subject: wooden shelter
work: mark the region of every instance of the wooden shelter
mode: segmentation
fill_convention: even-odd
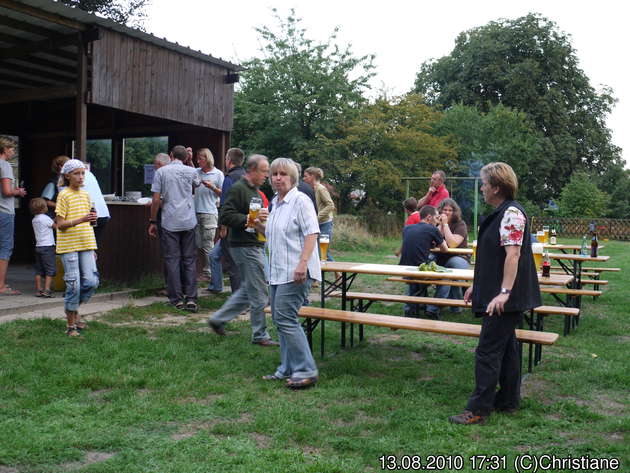
[[[87,140],[104,139],[111,144],[111,166],[99,181],[110,193],[121,194],[125,188],[124,159],[124,139],[143,137],[167,137],[169,150],[175,143],[196,148],[207,147],[214,153],[216,166],[223,169],[223,158],[228,147],[233,121],[233,87],[238,78],[239,66],[51,0],[0,0],[0,134],[15,135],[19,140],[19,171],[30,196],[38,196],[50,177],[50,162],[55,155],[64,154],[85,158]],[[128,225],[142,216],[141,229],[146,229],[145,209],[125,208],[113,210],[121,222],[125,213],[127,225],[121,228],[113,217],[108,233],[128,234],[127,245],[131,239],[151,248],[151,255],[155,254],[154,242],[149,242]],[[23,204],[17,213],[16,245],[13,261],[28,260],[32,251],[30,217]],[[145,247],[127,248],[129,258],[120,253],[124,262],[117,270],[103,270],[105,274],[116,279],[133,279],[143,272],[131,255]],[[104,251],[111,252],[113,242],[106,242]]]

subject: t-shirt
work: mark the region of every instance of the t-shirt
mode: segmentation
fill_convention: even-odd
[[[57,246],[56,250],[57,254],[69,253],[79,251],[96,250],[97,246],[93,229],[89,222],[83,222],[75,226],[69,227],[65,229],[58,229],[57,236]],[[76,191],[67,186],[59,194],[57,198],[56,215],[60,217],[64,220],[74,220],[83,217],[90,212],[91,204],[89,194],[83,188]]]
[[[37,214],[32,220],[32,224],[36,241],[36,246],[38,247],[55,245],[53,226],[54,222],[47,214]]]
[[[455,223],[449,223],[449,227],[453,235],[459,235],[463,237],[462,242],[456,248],[467,248],[468,246],[467,240],[468,236],[467,231],[467,227],[466,223],[462,220]],[[443,265],[453,256],[451,255],[442,253],[438,253],[436,256],[436,261],[438,265]],[[456,255],[463,258],[469,260],[469,255]]]
[[[407,226],[403,228],[403,240],[401,254],[400,265],[415,266],[428,261],[430,253],[430,249],[441,244],[445,240],[436,226],[421,222],[420,223]]]
[[[184,165],[180,160],[174,160],[170,165],[160,167],[155,173],[151,191],[160,194],[162,198],[162,228],[170,232],[187,231],[195,228],[197,223],[193,195],[193,187],[198,187],[200,183],[199,175],[194,168]]]
[[[0,191],[0,212],[7,214],[15,214],[15,201],[13,196],[6,196]],[[4,159],[0,159],[0,179],[10,179],[11,188],[15,187],[14,186],[13,182],[14,178],[13,170],[10,164]]]
[[[444,184],[441,184],[436,190],[436,191],[431,194],[428,200],[424,205],[429,205],[433,206],[437,208],[441,201],[449,197],[449,193]]]
[[[405,226],[420,223],[419,211],[416,211],[410,214],[405,222]]]
[[[196,190],[194,196],[195,209],[197,213],[201,213],[218,215],[218,210],[217,205],[220,199],[214,191],[201,184]],[[224,175],[222,171],[215,167],[213,167],[209,172],[205,172],[200,168],[196,169],[201,181],[210,181],[214,187],[221,189],[224,181]]]

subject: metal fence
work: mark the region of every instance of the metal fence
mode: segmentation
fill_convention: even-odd
[[[589,233],[589,226],[592,222],[595,224],[599,238],[606,238],[616,240],[630,240],[630,219],[589,218],[572,218],[566,217],[562,218],[547,216],[541,217],[533,217],[532,231],[540,231],[544,225],[555,227],[559,236],[581,236]]]

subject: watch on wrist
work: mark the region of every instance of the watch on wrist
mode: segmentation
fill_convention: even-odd
[[[502,288],[501,287],[500,294],[509,294],[507,295],[511,294],[512,291],[510,289]]]

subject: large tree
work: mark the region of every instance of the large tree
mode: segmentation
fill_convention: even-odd
[[[320,136],[306,152],[307,162],[323,168],[327,177],[340,193],[342,210],[347,211],[350,204],[348,196],[351,191],[360,191],[361,199],[357,207],[367,206],[371,209],[378,208],[384,211],[399,210],[404,196],[404,187],[401,180],[402,176],[429,176],[434,169],[451,169],[457,166],[457,154],[449,139],[435,134],[434,126],[442,120],[442,114],[425,104],[421,96],[411,94],[404,97],[391,100],[383,98],[361,108],[356,115],[340,123],[335,137]]]
[[[91,13],[100,15],[122,24],[142,29],[144,29],[143,24],[146,17],[145,9],[151,0],[58,0],[62,3]]]
[[[260,152],[273,156],[283,155],[301,160],[303,148],[319,134],[327,135],[333,131],[338,120],[365,102],[363,92],[369,88],[368,82],[373,74],[372,56],[354,56],[349,45],[343,47],[336,44],[336,28],[328,41],[320,43],[307,38],[306,31],[300,24],[301,20],[292,9],[285,20],[273,9],[277,24],[277,32],[266,26],[256,29],[262,38],[261,57],[245,61],[240,88],[235,95],[235,117],[233,143],[247,150]]]
[[[458,103],[475,106],[485,112],[493,105],[500,103],[527,113],[537,128],[548,140],[549,145],[545,154],[540,156],[540,162],[551,162],[553,171],[549,175],[546,183],[556,194],[567,183],[573,171],[578,170],[600,173],[620,160],[620,149],[612,144],[610,131],[604,122],[615,101],[609,88],[597,91],[590,85],[588,77],[579,67],[578,59],[569,37],[558,29],[555,23],[537,14],[530,14],[514,20],[501,20],[461,33],[457,38],[455,47],[449,55],[423,64],[416,80],[414,90],[427,96],[430,102],[448,107]]]

